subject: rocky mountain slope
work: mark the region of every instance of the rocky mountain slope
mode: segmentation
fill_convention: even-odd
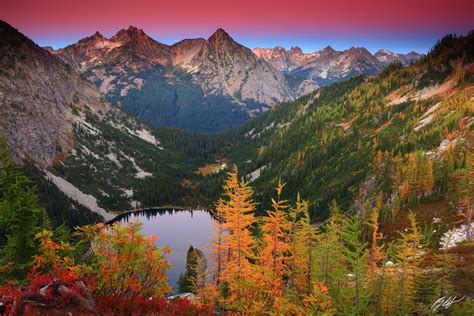
[[[189,64],[183,63],[183,67],[190,67],[193,69],[198,69],[199,76],[204,80],[203,89],[211,93],[221,93],[236,97],[239,101],[253,100],[259,103],[270,105],[292,98],[292,94],[286,85],[285,78],[265,62],[258,60],[250,50],[234,41],[223,29],[218,29],[202,46],[196,54],[191,60]]]
[[[341,51],[337,51],[328,46],[320,51],[304,54],[299,47],[292,47],[289,51],[282,47],[278,46],[272,49],[270,48],[258,48],[252,49],[256,56],[268,62],[291,78],[295,77],[306,81],[307,86],[312,81],[313,87],[317,85],[327,85],[331,83],[348,79],[358,75],[373,75],[377,73],[385,67],[394,62],[400,62],[406,65],[419,59],[423,55],[413,52],[406,55],[402,54],[398,54],[385,50],[381,50],[373,55],[364,48],[357,48],[353,47],[347,50]],[[310,92],[311,86],[305,90],[298,91],[299,93]]]
[[[264,61],[260,60],[248,49],[234,41],[224,30],[218,29],[208,40],[200,39],[184,40],[171,46],[162,44],[152,39],[141,30],[131,26],[108,39],[97,33],[74,44],[57,51],[50,50],[96,84],[108,100],[152,126],[173,126],[192,130],[213,132],[228,128],[268,109],[272,104],[283,101],[293,99],[293,94],[288,87],[284,76]]]
[[[268,110],[273,104],[291,100],[311,92],[319,86],[347,79],[360,74],[371,75],[377,73],[392,61],[399,60],[406,63],[419,57],[415,54],[406,55],[379,53],[374,56],[362,48],[352,48],[346,51],[338,52],[329,47],[319,52],[304,54],[297,46],[288,51],[280,47],[273,49],[256,49],[252,51],[236,42],[224,30],[219,29],[207,39],[187,39],[172,45],[165,45],[156,41],[139,29],[131,26],[108,39],[97,33],[65,48],[57,50],[47,49],[68,63],[85,77],[95,83],[107,100],[151,126],[171,126],[196,131],[217,132],[237,125]]]
[[[0,128],[0,138],[5,139],[17,162],[23,164],[38,184],[43,201],[56,223],[68,222],[71,226],[101,218],[110,219],[113,215],[110,211],[126,210],[143,205],[161,205],[178,201],[176,197],[188,194],[189,189],[182,186],[178,175],[184,173],[176,162],[182,159],[182,154],[175,151],[176,144],[172,143],[167,148],[151,130],[105,101],[96,87],[61,60],[35,44],[5,22],[0,22]],[[93,41],[98,49],[108,50],[99,34],[86,40]],[[173,136],[166,132],[163,136],[164,142],[172,138],[179,144],[180,137],[191,137],[174,131]],[[90,62],[91,51],[87,50],[81,62]],[[148,60],[159,60],[163,57],[155,51]],[[123,39],[127,34],[118,34],[116,40]],[[129,60],[130,66],[137,60]],[[143,48],[134,46],[137,51]],[[157,45],[154,41],[148,45]],[[192,170],[188,177],[192,179]]]
[[[32,42],[2,21],[0,27],[0,95],[2,123],[0,127],[0,135],[8,140],[10,146],[16,148],[15,153],[18,158],[29,158],[42,165],[50,166],[59,153],[69,153],[72,147],[72,135],[74,123],[82,120],[75,113],[88,111],[94,115],[103,115],[112,109],[102,98],[100,94],[91,83],[81,78],[68,66],[47,52],[38,47]]]
[[[378,61],[384,64],[388,65],[395,62],[399,62],[406,66],[407,65],[420,59],[423,55],[413,51],[406,54],[401,54],[392,52],[388,50],[382,50],[384,49],[377,51],[374,55],[374,57],[376,57]]]

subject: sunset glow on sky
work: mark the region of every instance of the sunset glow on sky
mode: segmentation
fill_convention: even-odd
[[[439,38],[448,33],[465,34],[474,28],[474,0],[398,0],[394,1],[378,0],[229,0],[140,0],[133,1],[119,0],[0,0],[0,19],[4,20],[43,46],[49,45],[58,48],[75,42],[79,39],[92,34],[97,30],[106,36],[111,36],[119,30],[132,25],[141,28],[148,34],[160,42],[171,44],[184,38],[209,37],[217,28],[222,27],[237,41],[249,47],[300,46],[306,52],[314,51],[331,44],[335,49],[344,49],[354,46],[363,46],[374,52],[382,47],[398,52],[418,51],[427,52]]]

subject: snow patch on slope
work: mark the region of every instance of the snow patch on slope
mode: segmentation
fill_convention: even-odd
[[[419,123],[414,129],[415,132],[419,131],[422,128],[430,123],[433,119],[435,114],[434,112],[438,109],[441,104],[441,102],[439,102],[428,109],[426,113],[421,117],[421,121]]]
[[[46,170],[44,170],[47,179],[53,182],[57,186],[59,190],[63,192],[66,196],[82,205],[92,211],[98,214],[103,217],[107,221],[113,219],[115,216],[109,213],[98,205],[97,200],[94,196],[84,193],[72,184],[66,180]]]
[[[77,121],[79,127],[86,131],[89,134],[95,136],[100,134],[101,133],[100,130],[95,127],[88,122],[87,122],[85,117],[83,116],[81,116]]]
[[[466,232],[467,224],[464,224],[457,228],[454,228],[445,233],[441,238],[440,243],[440,249],[445,249],[454,247],[459,243],[466,241]],[[471,226],[471,231],[474,231],[474,223],[472,223]]]
[[[150,131],[144,128],[136,130],[133,130],[124,125],[115,122],[111,122],[111,125],[116,128],[123,131],[132,136],[134,136],[143,140],[151,144],[156,146],[160,149],[162,150],[164,148],[160,146],[159,147],[160,143]]]
[[[80,147],[82,152],[84,152],[87,156],[91,156],[96,159],[98,160],[102,160],[100,156],[95,153],[85,146],[81,144]]]
[[[246,176],[246,180],[247,179],[251,182],[252,182],[259,178],[261,174],[264,170],[268,168],[268,165],[263,165],[263,166],[257,169]]]
[[[132,163],[136,171],[135,178],[140,179],[144,179],[145,177],[149,177],[153,176],[153,174],[149,172],[144,171],[136,162],[134,158],[129,156],[122,152],[121,153],[122,155]]]
[[[117,167],[121,169],[123,167],[122,165],[115,154],[116,153],[110,152],[106,157],[111,161],[115,163],[117,166]]]

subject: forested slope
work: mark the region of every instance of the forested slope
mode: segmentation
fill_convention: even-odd
[[[354,199],[362,203],[367,200],[373,202],[380,196],[385,206],[390,209],[394,196],[410,203],[441,198],[447,190],[448,182],[463,165],[466,149],[472,146],[473,115],[474,33],[464,37],[447,36],[440,41],[428,55],[415,64],[403,67],[399,64],[393,64],[377,76],[368,78],[360,77],[323,88],[294,102],[280,104],[264,115],[227,134],[229,145],[221,151],[239,165],[241,174],[246,175],[259,194],[258,201],[267,201],[278,178],[286,182],[289,196],[295,197],[297,192],[310,201],[313,219],[325,219],[328,214],[328,204],[334,199],[345,208],[355,208]]]

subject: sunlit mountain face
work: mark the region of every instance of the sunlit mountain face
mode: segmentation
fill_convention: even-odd
[[[172,126],[195,131],[216,132],[233,127],[252,117],[259,115],[278,102],[289,101],[311,92],[319,87],[361,75],[374,75],[393,62],[408,64],[420,58],[421,54],[413,53],[409,55],[390,53],[389,59],[379,51],[375,56],[364,48],[353,48],[343,51],[336,51],[329,47],[310,54],[303,54],[300,48],[295,47],[288,51],[281,47],[271,49],[257,48],[252,51],[234,40],[224,29],[218,29],[207,40],[200,38],[182,40],[170,46],[157,42],[140,29],[131,26],[118,32],[108,39],[98,32],[62,49],[56,50],[46,47],[48,51],[58,56],[95,84],[110,102],[152,126]]]

